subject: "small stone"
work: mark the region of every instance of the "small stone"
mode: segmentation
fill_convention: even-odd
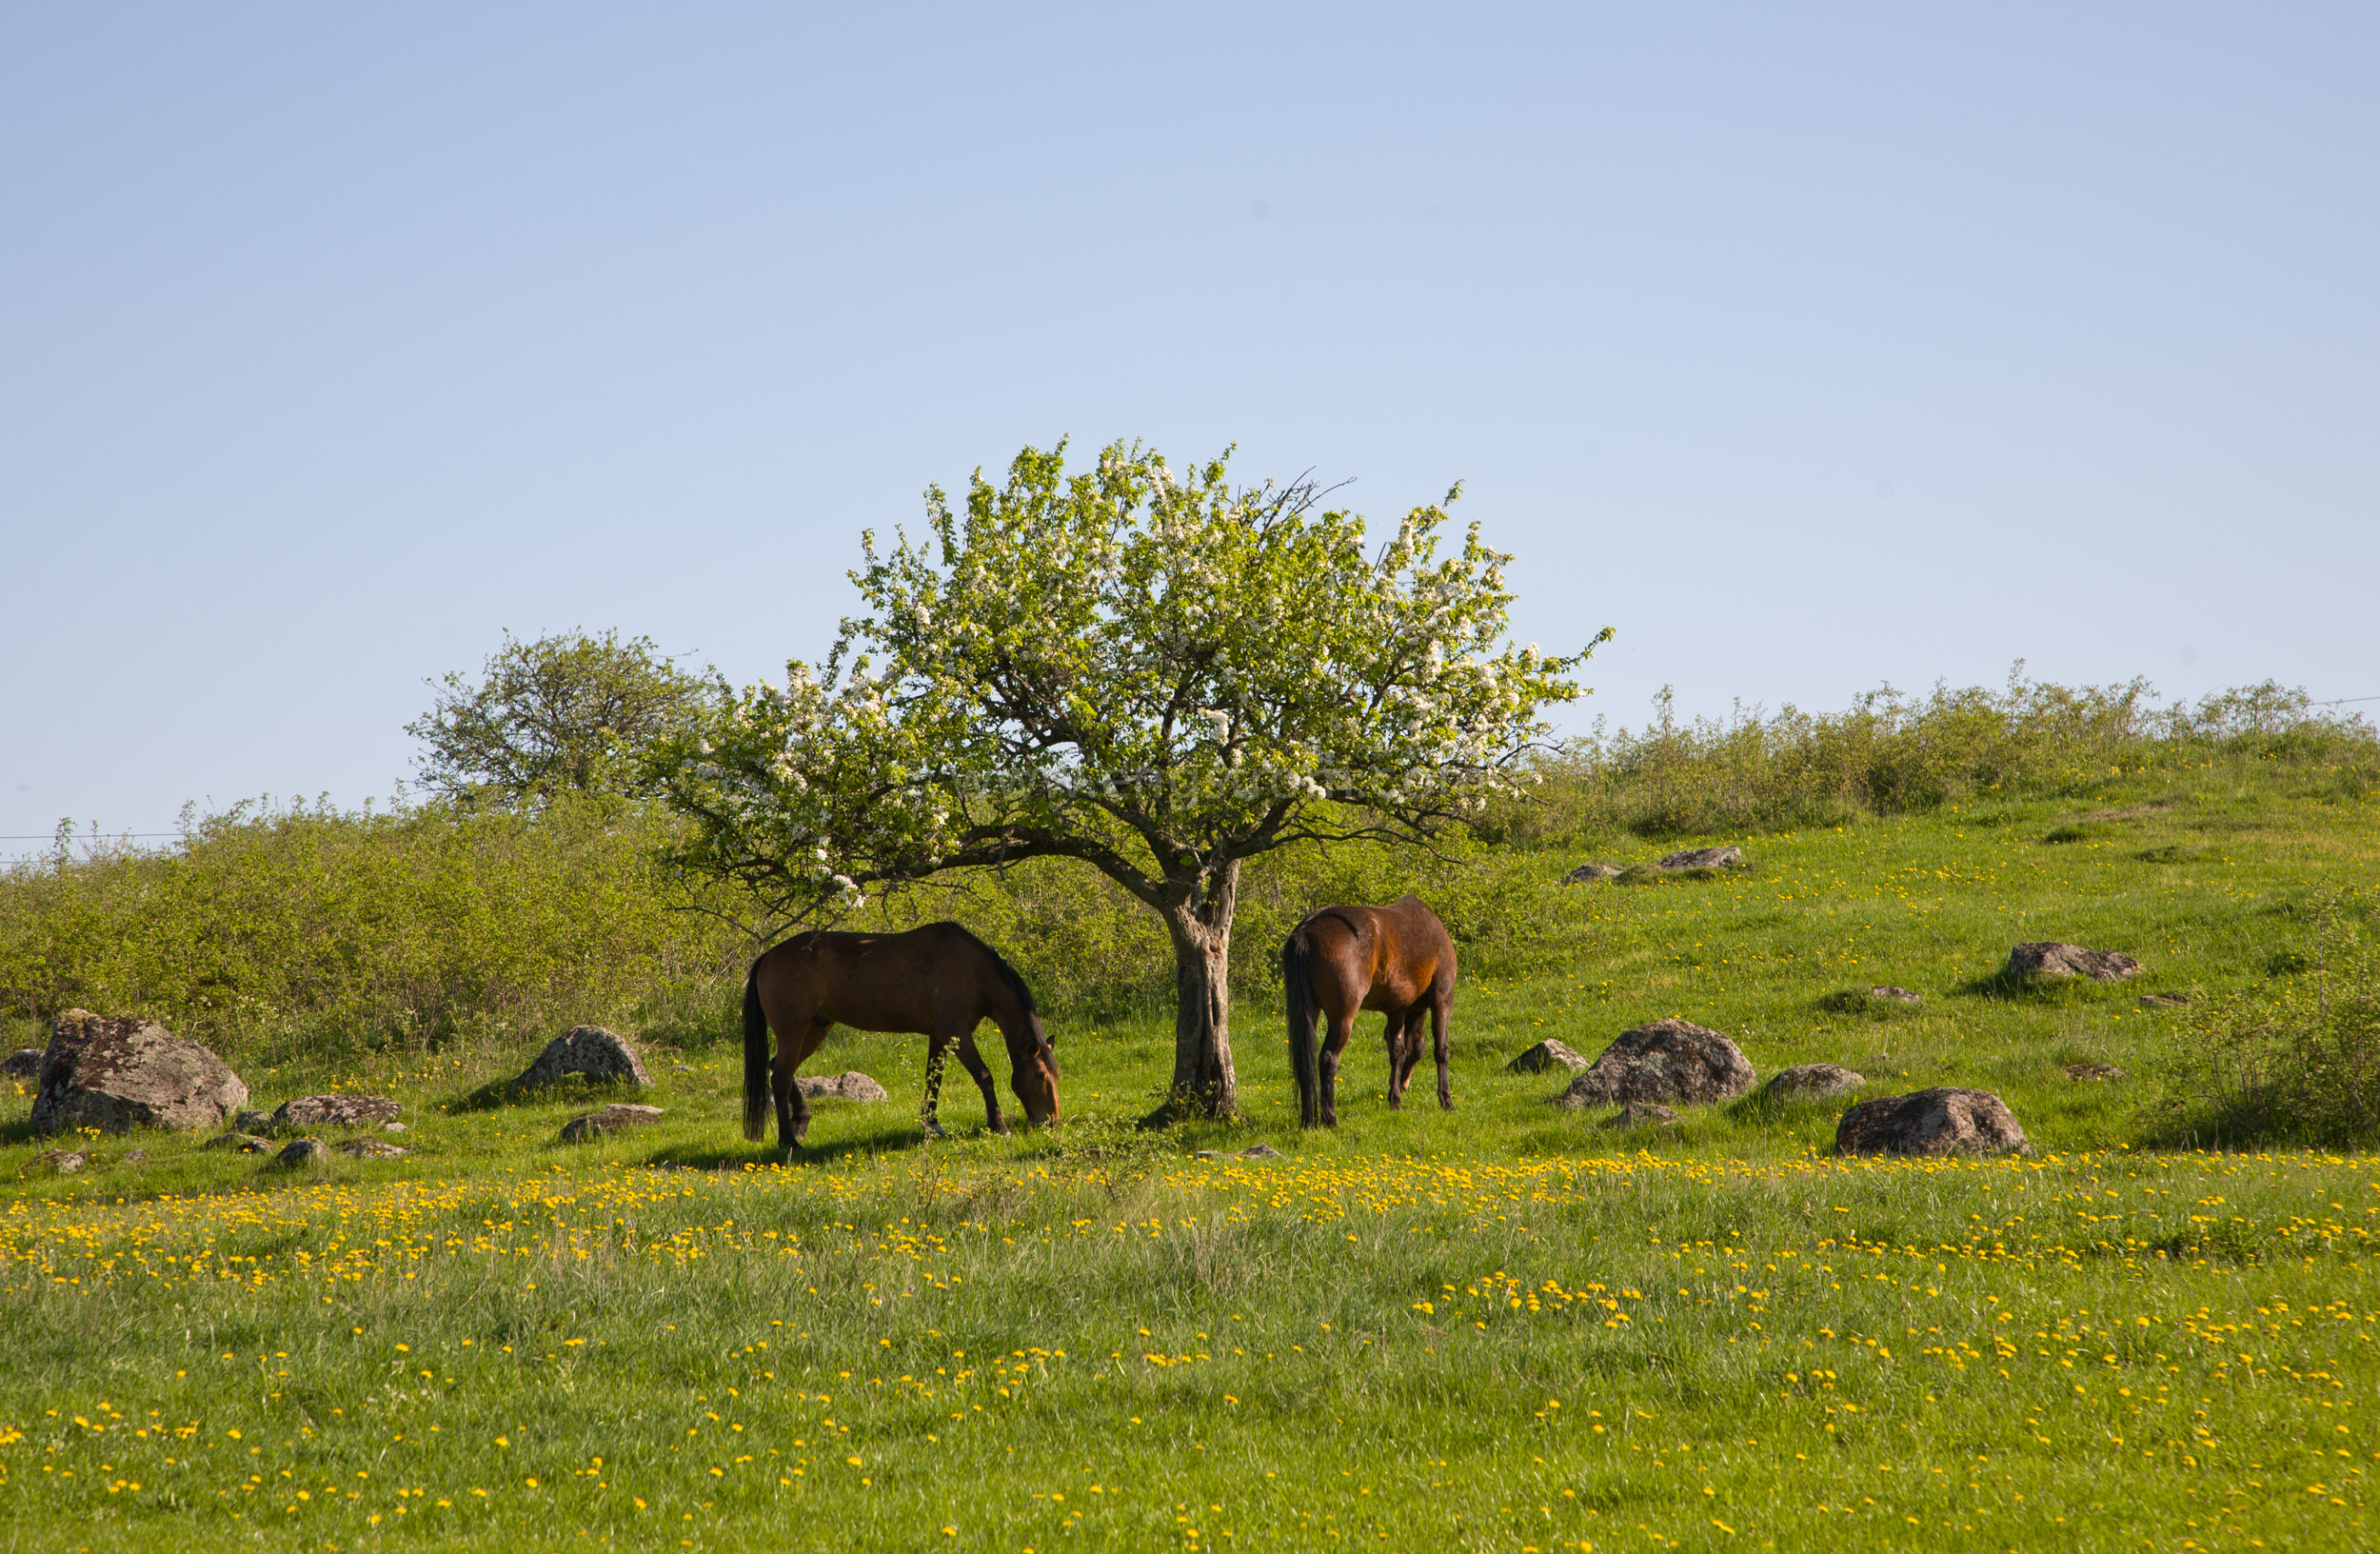
[[[2092,1062],[2079,1062],[2065,1066],[2064,1072],[2069,1081],[2077,1083],[2112,1080],[2124,1077],[2124,1070],[2102,1063]]]
[[[43,1056],[43,1049],[28,1047],[15,1051],[0,1064],[0,1068],[10,1077],[21,1079],[37,1078]]]
[[[639,1054],[623,1037],[602,1026],[581,1026],[549,1042],[517,1082],[525,1089],[551,1086],[573,1074],[596,1083],[625,1083],[647,1088],[651,1082]]]
[[[201,1147],[208,1149],[233,1149],[245,1153],[271,1153],[277,1147],[271,1140],[249,1133],[235,1131],[223,1134],[208,1141]]]
[[[881,1102],[889,1098],[886,1089],[873,1078],[860,1071],[847,1071],[834,1076],[797,1076],[797,1084],[803,1095],[811,1099],[837,1098],[858,1102]]]
[[[1224,1151],[1213,1149],[1202,1149],[1194,1152],[1193,1158],[1202,1160],[1218,1160],[1225,1158]]]
[[[1547,1038],[1510,1061],[1505,1071],[1516,1073],[1536,1073],[1559,1069],[1571,1072],[1582,1070],[1590,1066],[1590,1061],[1559,1041]]]
[[[1964,1154],[2031,1153],[2031,1147],[2015,1119],[1999,1098],[1988,1091],[1958,1087],[1935,1087],[1902,1096],[1879,1098],[1854,1106],[1839,1119],[1835,1149],[1837,1155],[1883,1154],[1912,1156]]]
[[[1625,871],[1618,866],[1602,862],[1591,862],[1575,868],[1562,876],[1560,883],[1567,885],[1593,883],[1616,878]]]
[[[1673,1126],[1680,1125],[1678,1114],[1669,1106],[1652,1103],[1631,1102],[1623,1106],[1621,1110],[1597,1126],[1606,1129],[1626,1129],[1646,1126]]]
[[[2140,996],[2138,1002],[2142,1007],[2154,1009],[2187,1007],[2188,1000],[2185,995],[2172,994],[2145,994]]]
[[[1922,995],[1914,991],[1894,986],[1884,985],[1872,986],[1869,991],[1872,998],[1913,1004],[1922,1003]]]
[[[2078,946],[2051,942],[2035,942],[2014,945],[2006,963],[2005,975],[2018,979],[2058,979],[2082,975],[2100,982],[2118,982],[2141,973],[2141,963],[2119,952],[2088,949]]]
[[[372,1159],[387,1159],[404,1157],[409,1152],[405,1148],[378,1138],[361,1137],[346,1141],[337,1146],[340,1153],[358,1158]]]
[[[352,1126],[393,1120],[403,1108],[399,1103],[387,1097],[337,1094],[323,1094],[297,1098],[283,1104],[270,1115],[268,1126],[274,1130],[292,1130],[327,1126]]]
[[[146,1161],[149,1153],[143,1148],[136,1148],[128,1152],[122,1159],[122,1164],[138,1164]]]
[[[675,1071],[683,1073],[693,1073],[698,1070],[693,1066],[680,1062],[674,1062],[671,1066]]]
[[[664,1108],[650,1106],[622,1103],[607,1106],[598,1111],[573,1119],[563,1126],[560,1134],[564,1142],[576,1143],[588,1142],[602,1135],[636,1126],[648,1126],[659,1121],[664,1113]]]
[[[1736,1045],[1720,1033],[1674,1017],[1624,1031],[1552,1102],[1567,1107],[1643,1102],[1706,1105],[1738,1096],[1753,1087],[1756,1074]]]
[[[1238,1158],[1248,1159],[1267,1159],[1281,1158],[1281,1152],[1268,1144],[1259,1142],[1238,1152]]]
[[[1687,849],[1673,853],[1660,859],[1654,867],[1664,871],[1679,871],[1708,868],[1735,868],[1745,867],[1740,847],[1730,845],[1721,847]]]
[[[222,1060],[205,1046],[174,1038],[161,1024],[129,1017],[109,1017],[73,1008],[57,1018],[41,1065],[39,1086],[29,1120],[36,1132],[54,1133],[82,1126],[122,1133],[139,1126],[186,1129],[216,1126],[248,1099],[247,1086]]]
[[[278,1151],[277,1160],[284,1166],[297,1166],[316,1163],[327,1159],[329,1152],[327,1147],[320,1139],[301,1138],[289,1144]]]
[[[54,1148],[43,1152],[36,1157],[39,1163],[49,1166],[55,1171],[61,1174],[78,1172],[89,1163],[89,1157],[85,1152]]]
[[[391,1134],[402,1134],[408,1131],[407,1125],[402,1122],[392,1121],[383,1124],[383,1131]]]
[[[1763,1088],[1766,1095],[1781,1100],[1826,1099],[1854,1092],[1868,1083],[1860,1073],[1837,1065],[1819,1063],[1795,1066],[1777,1072]]]

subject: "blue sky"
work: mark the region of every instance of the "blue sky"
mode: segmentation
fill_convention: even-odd
[[[922,490],[1057,438],[1143,437],[1181,460],[1237,443],[1241,474],[1339,478],[1376,524],[1464,480],[1463,514],[1519,558],[1517,634],[1555,648],[1616,627],[1570,721],[1638,721],[1662,684],[1696,713],[1743,701],[1833,708],[1875,683],[1997,682],[2018,656],[2040,677],[2097,682],[2145,675],[2171,695],[2276,676],[2327,698],[2380,694],[2371,586],[2380,553],[2380,10],[2362,6],[786,8],[10,7],[0,26],[0,835],[48,832],[58,817],[162,831],[185,800],[386,794],[406,771],[426,678],[480,662],[502,633],[616,627],[748,680],[829,643],[863,528],[916,523]]]

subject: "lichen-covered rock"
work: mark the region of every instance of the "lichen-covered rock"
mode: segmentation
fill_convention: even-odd
[[[1922,1003],[1922,995],[1914,991],[1895,986],[1882,985],[1869,988],[1870,996],[1876,999],[1912,1004]]]
[[[1669,1106],[1656,1104],[1640,1102],[1627,1104],[1621,1110],[1597,1126],[1606,1129],[1627,1129],[1649,1126],[1676,1126],[1680,1121],[1678,1114]]]
[[[639,1054],[623,1037],[604,1027],[582,1025],[550,1041],[517,1082],[525,1089],[555,1085],[573,1073],[595,1083],[625,1083],[646,1088],[652,1083]]]
[[[1558,1070],[1576,1072],[1590,1067],[1589,1060],[1558,1040],[1548,1039],[1538,1043],[1512,1060],[1505,1067],[1509,1073],[1533,1073]]]
[[[1575,868],[1562,876],[1560,883],[1567,885],[1592,883],[1616,878],[1625,871],[1618,866],[1603,862],[1590,862]]]
[[[232,1126],[240,1131],[252,1133],[266,1131],[273,1126],[273,1112],[267,1110],[242,1109],[232,1118]]]
[[[327,1147],[320,1139],[303,1138],[292,1142],[279,1151],[276,1158],[281,1166],[297,1166],[317,1163],[327,1159],[329,1152]]]
[[[216,1126],[248,1100],[248,1088],[231,1069],[205,1046],[176,1039],[161,1025],[131,1018],[112,1018],[75,1008],[59,1016],[44,1057],[30,1122],[37,1131],[55,1132],[73,1127],[95,1127],[120,1133],[137,1126],[193,1128]]]
[[[81,1151],[62,1149],[51,1149],[43,1152],[35,1159],[60,1174],[79,1172],[89,1162],[88,1154]]]
[[[658,1122],[664,1113],[664,1108],[644,1105],[621,1103],[605,1106],[601,1110],[573,1119],[565,1125],[561,1132],[562,1141],[569,1143],[587,1142],[605,1134]]]
[[[2078,946],[2050,942],[2033,942],[2014,945],[2007,962],[2004,974],[2016,979],[2056,979],[2082,975],[2103,983],[2120,981],[2137,975],[2143,968],[2140,962],[2119,952],[2088,949]]]
[[[1730,845],[1722,847],[1686,849],[1662,857],[1654,867],[1672,872],[1706,868],[1733,868],[1745,867],[1740,847]]]
[[[383,1131],[391,1134],[403,1134],[408,1131],[408,1126],[399,1121],[391,1121],[383,1124]]]
[[[1874,1155],[1935,1156],[1953,1154],[2031,1153],[2031,1147],[2015,1119],[1999,1098],[1988,1091],[1958,1087],[1935,1087],[1902,1096],[1879,1098],[1854,1106],[1839,1119],[1835,1149],[1837,1155]]]
[[[223,1134],[208,1141],[201,1147],[208,1149],[228,1149],[246,1153],[273,1153],[277,1146],[271,1140],[247,1132],[234,1131]]]
[[[28,1047],[15,1051],[0,1064],[0,1070],[10,1077],[19,1079],[35,1079],[38,1075],[43,1056],[43,1049]]]
[[[338,1152],[353,1157],[367,1159],[388,1159],[405,1157],[408,1152],[406,1148],[380,1139],[368,1137],[360,1137],[346,1141],[337,1146]]]
[[[1764,1094],[1782,1100],[1825,1099],[1852,1093],[1863,1087],[1867,1082],[1861,1074],[1843,1066],[1832,1064],[1818,1063],[1794,1066],[1778,1072],[1763,1087]]]
[[[397,1101],[385,1097],[338,1094],[324,1094],[297,1098],[283,1104],[271,1115],[268,1126],[285,1130],[327,1126],[354,1126],[393,1121],[404,1109]]]
[[[861,1071],[847,1071],[841,1074],[828,1076],[797,1076],[797,1084],[803,1095],[808,1099],[837,1098],[860,1102],[881,1102],[889,1098],[885,1087],[869,1076]]]
[[[1704,1106],[1732,1098],[1750,1089],[1757,1078],[1752,1066],[1733,1041],[1718,1032],[1674,1017],[1624,1031],[1553,1101],[1556,1105],[1572,1107],[1641,1102]]]

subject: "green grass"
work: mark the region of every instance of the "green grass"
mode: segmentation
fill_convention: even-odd
[[[407,1100],[413,1156],[300,1174],[178,1139],[102,1139],[85,1174],[48,1173],[16,1098],[0,1133],[0,1536],[10,1547],[127,1549],[190,1533],[275,1547],[1114,1548],[2336,1548],[2376,1544],[2365,1483],[2378,1472],[2380,1160],[2143,1147],[2167,1129],[2156,1075],[2190,1008],[2297,973],[2310,905],[2380,858],[2380,810],[2307,771],[2222,767],[2054,802],[1988,805],[1849,828],[1745,838],[1749,871],[1640,887],[1537,887],[1549,938],[1475,957],[1457,1002],[1457,1112],[1385,1110],[1374,1020],[1349,1056],[1337,1134],[1299,1135],[1275,1006],[1236,1011],[1245,1124],[1135,1133],[1168,1067],[1166,1021],[1057,1019],[1068,1125],[1015,1140],[983,1136],[971,1086],[945,1087],[950,1141],[924,1146],[915,1126],[920,1042],[840,1032],[811,1067],[868,1070],[894,1102],[823,1105],[806,1160],[788,1168],[735,1130],[736,1053],[724,1043],[653,1053],[662,1126],[575,1150],[554,1135],[593,1096],[469,1109],[494,1067],[410,1059],[336,1073],[250,1072],[259,1105],[333,1082]],[[1673,1013],[1728,1031],[1762,1072],[1821,1059],[1860,1069],[1873,1094],[1963,1083],[2002,1094],[2037,1146],[2032,1159],[1940,1164],[1830,1161],[1835,1106],[1709,1108],[1669,1135],[1616,1134],[1542,1105],[1556,1079],[1505,1075],[1506,1059],[1546,1035],[1593,1054],[1622,1027]],[[2010,943],[2049,937],[2132,952],[2150,970],[2124,986],[2016,990],[1995,977]],[[1495,851],[1477,867],[1549,882],[1582,856]],[[1857,997],[1882,982],[1923,993],[1916,1006]],[[2070,1084],[2078,1060],[2124,1068],[2115,1082]],[[1199,1161],[1263,1140],[1285,1159]],[[2143,1009],[2150,991],[2187,994],[2185,1011]],[[1637,864],[1682,843],[1597,853]]]

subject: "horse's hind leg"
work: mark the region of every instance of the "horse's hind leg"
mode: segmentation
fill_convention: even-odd
[[[1401,1109],[1401,1097],[1411,1066],[1406,1051],[1409,1033],[1403,1011],[1391,1011],[1386,1015],[1383,1033],[1388,1062],[1388,1105],[1392,1110]]]
[[[1331,1012],[1329,1033],[1319,1058],[1320,1085],[1320,1120],[1324,1126],[1336,1126],[1338,1123],[1336,1105],[1336,1084],[1341,1054],[1351,1039],[1355,1024],[1354,1011],[1351,1007],[1346,1013]]]
[[[1409,1086],[1412,1075],[1418,1063],[1422,1051],[1421,1026],[1425,1012],[1418,1006],[1402,1013],[1398,1028],[1395,1060],[1397,1091],[1400,1096]]]
[[[1442,1109],[1453,1109],[1449,1070],[1449,1026],[1451,994],[1441,994],[1431,1001],[1430,1015],[1438,1085],[1438,1099]],[[1417,1010],[1412,1042],[1418,1059],[1419,1044],[1418,1015]]]
[[[779,1036],[770,1085],[777,1112],[780,1144],[789,1160],[804,1137],[811,1121],[810,1107],[796,1080],[796,1069],[824,1035],[814,1012],[797,1010],[803,1017],[781,1027],[793,1034]]]
[[[981,1089],[985,1103],[988,1128],[994,1133],[1004,1134],[1010,1131],[1002,1114],[993,1072],[978,1048],[971,1030],[957,1037],[957,1047],[960,1060]]]

